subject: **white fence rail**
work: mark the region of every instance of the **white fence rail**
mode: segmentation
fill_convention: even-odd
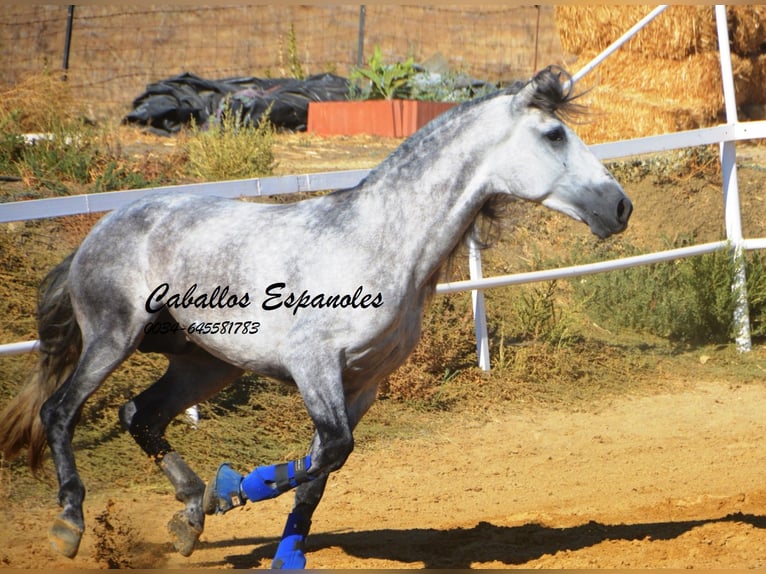
[[[736,255],[743,250],[766,249],[766,238],[746,239],[742,237],[736,167],[735,141],[766,138],[766,121],[738,122],[736,115],[725,7],[716,5],[715,12],[718,24],[719,44],[727,114],[727,123],[713,127],[590,146],[592,151],[602,160],[611,159],[696,146],[720,144],[723,179],[723,191],[727,236],[726,240],[585,265],[483,278],[479,250],[470,249],[469,256],[470,280],[438,284],[436,290],[441,294],[472,290],[479,366],[489,370],[489,347],[482,290],[525,283],[573,277],[704,254],[723,249],[733,249]],[[345,171],[178,186],[163,188],[224,197],[262,196],[302,192],[310,192],[352,187],[367,174],[368,170]],[[157,188],[37,200],[0,204],[0,223],[14,221],[108,211],[137,199]],[[738,348],[743,351],[751,349],[746,294],[744,287],[744,267],[734,283],[741,297],[736,319],[742,324],[737,337]],[[662,12],[667,7],[659,6],[573,77],[579,79]],[[0,355],[30,352],[36,349],[37,341],[0,345]]]

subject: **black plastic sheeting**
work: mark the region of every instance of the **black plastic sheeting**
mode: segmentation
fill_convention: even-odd
[[[349,88],[348,80],[332,74],[317,74],[302,80],[294,79],[264,79],[252,77],[240,77],[217,80],[207,80],[189,73],[182,74],[148,85],[145,92],[133,101],[133,110],[122,121],[147,126],[154,132],[166,135],[174,134],[194,119],[196,125],[203,127],[211,118],[220,117],[226,103],[231,111],[239,113],[244,122],[257,124],[270,105],[269,119],[275,127],[295,131],[304,131],[306,127],[309,101],[334,101],[347,99]]]

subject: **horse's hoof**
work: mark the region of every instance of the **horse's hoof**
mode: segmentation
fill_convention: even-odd
[[[202,532],[202,528],[198,528],[190,523],[185,511],[178,511],[168,523],[168,529],[170,533],[175,539],[173,542],[175,548],[182,556],[187,557],[191,555]]]
[[[56,518],[49,532],[49,540],[53,549],[57,552],[69,558],[74,558],[78,552],[79,547],[83,532],[81,528],[69,521],[59,517],[60,518]]]
[[[271,567],[273,569],[304,569],[306,565],[306,558],[303,551],[303,547],[305,542],[305,535],[288,535],[281,540]]]

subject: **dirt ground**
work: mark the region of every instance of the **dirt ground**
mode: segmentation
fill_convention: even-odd
[[[762,477],[766,462],[765,386],[758,384],[735,385],[705,379],[694,384],[678,383],[667,392],[600,402],[580,412],[531,408],[478,420],[455,416],[415,437],[358,448],[342,471],[333,476],[315,519],[307,551],[309,568],[766,568],[766,486]],[[100,492],[86,499],[87,528],[78,557],[72,561],[56,556],[48,547],[46,531],[56,511],[54,501],[29,501],[29,505],[3,508],[0,536],[0,563],[10,568],[102,568],[107,565],[137,568],[263,568],[269,565],[291,499],[289,495],[210,518],[197,551],[187,559],[173,552],[164,525],[178,505],[171,495],[116,486],[111,492]]]

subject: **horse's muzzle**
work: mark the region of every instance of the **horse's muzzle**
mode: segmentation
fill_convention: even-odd
[[[601,239],[623,232],[626,228],[633,210],[632,203],[619,186],[609,186],[603,193],[601,200],[595,208],[589,212],[585,219],[591,231]]]

